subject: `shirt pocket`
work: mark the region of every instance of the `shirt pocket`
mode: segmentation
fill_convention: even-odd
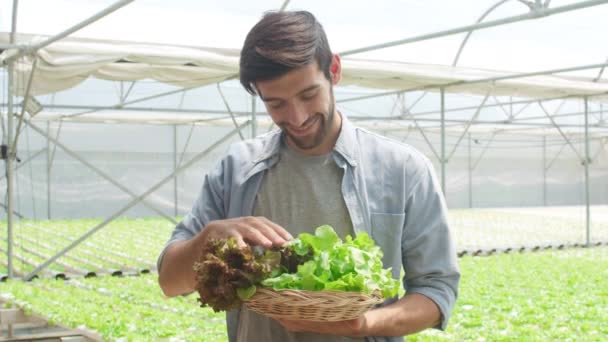
[[[396,214],[386,213],[375,213],[373,212],[370,214],[371,218],[371,229],[372,237],[377,245],[383,250],[383,265],[385,268],[392,267],[393,278],[398,279],[401,268],[401,244],[404,224],[406,215],[403,213]]]

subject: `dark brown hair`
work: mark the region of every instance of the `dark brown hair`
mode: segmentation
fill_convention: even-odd
[[[304,11],[287,11],[285,12],[268,12],[262,18],[248,33],[241,51],[240,62],[240,82],[250,94],[256,94],[255,82],[275,79],[294,69],[308,65],[316,61],[320,69],[329,81],[331,76],[329,70],[333,56],[326,36],[322,26],[310,12]]]

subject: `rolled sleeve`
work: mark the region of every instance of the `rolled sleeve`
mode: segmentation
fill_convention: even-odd
[[[157,270],[160,271],[162,260],[169,246],[176,242],[191,239],[204,229],[205,225],[214,220],[220,219],[224,217],[224,208],[222,199],[223,187],[223,163],[221,163],[206,176],[199,195],[193,206],[191,212],[184,217],[181,222],[178,223],[173,231],[171,236],[159,255],[157,262]]]
[[[403,258],[402,262],[405,271],[404,286],[407,293],[419,293],[431,299],[440,309],[442,316],[441,324],[436,328],[445,329],[457,298],[460,275],[455,248],[452,240],[447,217],[447,208],[432,166],[428,159],[424,158],[418,173],[414,180],[410,190],[406,208],[406,220],[402,240]]]

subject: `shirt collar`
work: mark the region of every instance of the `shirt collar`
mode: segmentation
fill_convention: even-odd
[[[344,114],[340,113],[342,117],[342,123],[340,133],[336,142],[334,149],[334,151],[353,167],[357,166],[358,152],[358,146],[356,138],[356,129],[354,125],[348,120]]]
[[[357,164],[358,149],[357,148],[355,126],[348,120],[344,114],[340,113],[342,117],[342,123],[339,135],[333,150],[336,154],[342,157],[351,167],[355,167]],[[280,152],[281,140],[284,134],[280,130],[276,130],[269,133],[267,142],[264,146],[260,154],[253,163],[258,163],[278,156]]]
[[[254,163],[258,163],[265,160],[270,159],[278,155],[280,151],[282,132],[279,128],[266,134],[268,138],[259,155],[254,161]]]

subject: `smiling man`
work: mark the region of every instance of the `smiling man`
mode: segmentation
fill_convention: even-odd
[[[369,233],[384,252],[383,265],[392,268],[394,277],[398,279],[402,266],[405,271],[403,282],[406,293],[402,298],[393,298],[354,320],[329,323],[271,319],[244,308],[227,313],[229,341],[401,341],[405,335],[433,327],[444,329],[456,300],[459,278],[456,254],[448,227],[446,206],[430,162],[412,147],[355,127],[336,109],[333,88],[341,79],[341,59],[331,51],[323,29],[312,14],[303,11],[267,13],[249,32],[241,52],[240,79],[246,90],[262,98],[272,119],[280,129],[258,138],[233,144],[227,154],[206,177],[200,195],[191,212],[180,222],[159,258],[159,282],[166,295],[173,296],[195,291],[195,277],[192,265],[211,238],[235,237],[239,243],[266,246],[281,245],[300,232],[311,232],[323,223],[333,226],[341,237],[363,231]]]
[[[341,116],[335,112],[335,103],[332,87],[339,80],[340,61],[338,56],[333,56],[331,80],[327,80],[316,63],[309,64],[273,80],[261,81],[256,82],[257,93],[265,103],[272,120],[282,129],[286,136],[288,144],[299,152],[310,155],[319,155],[329,152],[333,147],[340,131]]]

